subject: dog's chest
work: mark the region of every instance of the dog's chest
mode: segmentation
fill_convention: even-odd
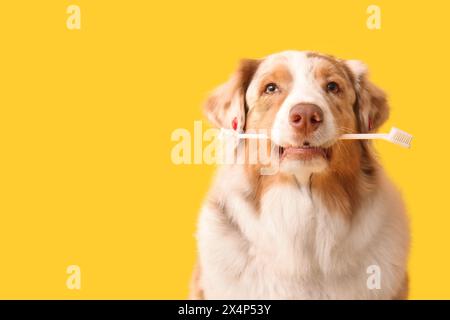
[[[285,262],[282,264],[273,264],[273,267],[280,268],[289,273],[302,271],[299,262],[311,259],[317,225],[317,221],[318,217],[315,213],[317,209],[308,190],[291,187],[278,186],[269,189],[261,199],[261,206],[257,223],[254,225],[256,238],[250,239],[252,247],[261,258],[265,255],[272,261],[280,260]]]
[[[211,289],[213,294],[217,289],[221,296],[239,297],[246,298],[250,297],[273,298],[312,298],[316,292],[323,292],[321,275],[336,264],[333,252],[335,246],[346,231],[347,224],[334,213],[328,212],[322,204],[317,202],[307,188],[299,188],[292,186],[276,186],[269,189],[263,196],[261,200],[260,212],[252,212],[244,205],[232,207],[229,213],[237,223],[238,232],[218,239],[211,239],[211,243],[220,243],[218,248],[211,250],[217,256],[217,250],[223,250],[224,255],[214,262],[218,264],[212,269],[218,272],[211,277],[215,279]],[[228,199],[238,204],[240,199]],[[217,281],[217,277],[221,278],[224,282]]]

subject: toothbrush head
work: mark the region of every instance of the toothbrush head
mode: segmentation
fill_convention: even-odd
[[[399,145],[406,148],[410,148],[412,139],[414,137],[406,132],[394,127],[393,126],[391,130],[389,133],[387,138],[389,141]]]

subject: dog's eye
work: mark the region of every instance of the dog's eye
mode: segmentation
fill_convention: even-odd
[[[327,85],[327,90],[328,92],[335,93],[339,92],[339,87],[337,83],[335,82],[329,82]]]
[[[274,83],[271,83],[267,84],[265,88],[264,93],[268,94],[272,94],[278,91],[279,90],[277,85]]]

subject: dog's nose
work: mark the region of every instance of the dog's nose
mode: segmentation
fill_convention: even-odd
[[[300,103],[291,108],[289,115],[289,124],[293,127],[298,131],[300,131],[307,135],[315,131],[320,125],[323,121],[323,113],[321,109],[317,106],[313,104],[304,103]]]

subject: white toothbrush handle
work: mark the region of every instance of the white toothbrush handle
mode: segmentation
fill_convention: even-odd
[[[267,135],[263,134],[255,133],[241,133],[236,135],[239,137],[237,138],[242,139],[268,139]]]
[[[228,129],[226,129],[222,128],[219,136],[223,138],[224,136],[233,137],[239,139],[269,139],[267,135],[262,133],[239,133],[235,131]]]
[[[375,133],[371,134],[343,134],[340,138],[340,139],[347,140],[366,139],[385,139],[389,136],[387,134],[379,133]]]

